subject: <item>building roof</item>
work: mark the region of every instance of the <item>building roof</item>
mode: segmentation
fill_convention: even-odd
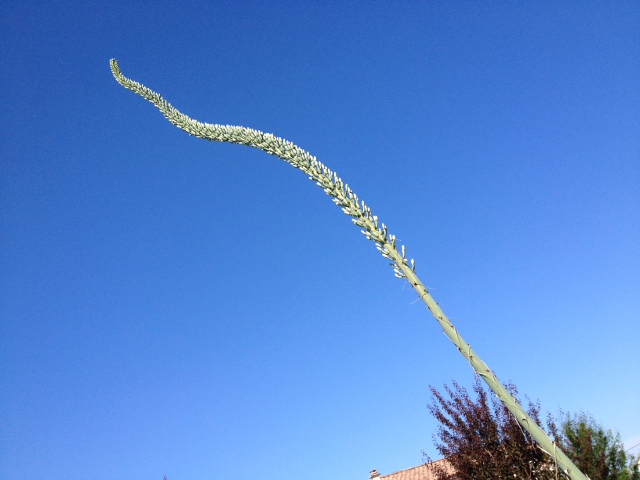
[[[428,463],[424,463],[416,466],[391,473],[379,476],[379,480],[435,480],[436,478],[433,471],[428,467],[437,465],[448,469],[446,470],[451,470],[445,458]]]

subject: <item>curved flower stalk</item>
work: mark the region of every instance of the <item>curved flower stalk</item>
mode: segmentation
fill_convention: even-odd
[[[111,59],[110,63],[112,72],[117,82],[153,103],[172,124],[192,135],[203,139],[247,145],[277,156],[305,173],[333,199],[361,230],[368,240],[373,241],[383,257],[389,260],[396,277],[407,279],[440,325],[444,332],[475,371],[487,384],[517,420],[535,439],[543,450],[549,454],[558,467],[573,480],[586,480],[586,478],[523,409],[492,372],[464,340],[415,274],[415,261],[407,259],[404,245],[398,250],[395,236],[388,233],[387,228],[342,180],[339,176],[309,153],[290,142],[274,135],[245,127],[204,123],[192,119],[181,113],[159,95],[141,84],[125,77],[121,72],[115,59]]]

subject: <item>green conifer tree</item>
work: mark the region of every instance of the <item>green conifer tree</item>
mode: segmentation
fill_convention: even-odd
[[[559,438],[559,444],[576,465],[592,480],[640,480],[640,468],[638,464],[640,456],[627,455],[618,432],[614,433],[611,429],[607,430],[592,417],[589,413],[583,412],[572,414],[561,412],[559,422],[561,428],[551,433]]]

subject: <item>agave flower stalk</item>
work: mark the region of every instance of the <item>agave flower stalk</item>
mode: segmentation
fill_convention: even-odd
[[[396,237],[388,232],[385,224],[381,222],[338,175],[308,152],[286,140],[254,129],[237,126],[201,123],[181,113],[157,93],[138,83],[125,77],[121,72],[115,59],[111,59],[110,63],[112,72],[117,82],[153,103],[171,123],[193,136],[211,141],[229,142],[254,147],[280,158],[302,171],[333,199],[361,230],[367,239],[373,241],[383,257],[388,259],[396,277],[407,280],[416,291],[447,336],[472,367],[476,374],[480,376],[514,416],[523,428],[527,430],[561,470],[573,480],[583,480],[587,479],[524,410],[493,373],[465,341],[417,276],[413,259],[408,260],[403,244],[398,251]]]

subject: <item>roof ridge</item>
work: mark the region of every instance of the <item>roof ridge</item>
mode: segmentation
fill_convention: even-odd
[[[430,462],[424,462],[418,465],[393,472],[383,475],[380,476],[380,478],[386,477],[392,475],[418,468],[446,460],[446,457],[441,458]]]

